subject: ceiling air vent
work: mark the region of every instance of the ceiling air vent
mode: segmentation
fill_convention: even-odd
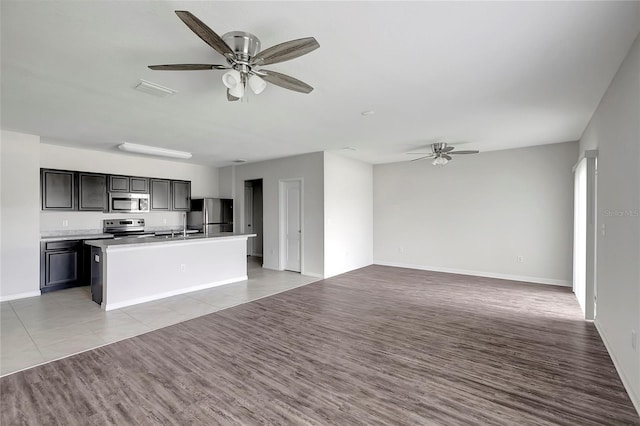
[[[141,79],[134,88],[139,91],[156,96],[163,97],[169,96],[177,93],[177,90],[172,89]]]

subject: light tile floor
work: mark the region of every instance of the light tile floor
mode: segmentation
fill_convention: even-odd
[[[71,355],[224,309],[314,282],[319,279],[291,272],[272,271],[261,267],[260,258],[248,258],[248,280],[105,312],[91,300],[89,287],[79,287],[45,294],[41,296],[0,303],[0,375],[5,375]]]

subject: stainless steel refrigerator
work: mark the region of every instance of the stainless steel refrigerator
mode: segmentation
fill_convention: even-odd
[[[195,229],[207,234],[213,234],[223,232],[233,232],[233,199],[207,198],[195,198],[191,200],[191,209],[187,216],[187,223],[188,229]]]

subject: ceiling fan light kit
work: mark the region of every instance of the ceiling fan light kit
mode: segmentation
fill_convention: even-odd
[[[194,15],[187,11],[175,11],[179,18],[201,39],[226,59],[227,65],[198,64],[152,65],[148,67],[153,70],[175,71],[194,70],[228,70],[222,77],[223,84],[227,87],[227,100],[236,101],[245,97],[247,84],[255,94],[260,94],[265,88],[267,82],[293,91],[303,93],[309,93],[314,89],[307,84],[290,76],[273,71],[260,68],[261,66],[283,62],[302,56],[318,48],[319,44],[313,37],[291,40],[260,51],[260,40],[254,35],[246,32],[238,31],[229,32],[220,37]]]
[[[448,160],[446,158],[442,157],[437,157],[433,160],[432,164],[435,166],[443,166],[447,164],[448,162]]]
[[[249,85],[251,89],[255,94],[259,94],[263,92],[266,87],[266,82],[261,78],[254,74],[254,75],[250,76],[249,79]]]
[[[242,75],[238,71],[234,70],[230,70],[223,74],[222,79],[224,85],[229,89],[229,93],[233,96],[241,99],[244,95],[244,85],[242,81]]]

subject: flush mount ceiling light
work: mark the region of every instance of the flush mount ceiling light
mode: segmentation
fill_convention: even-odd
[[[169,96],[177,93],[177,90],[172,89],[141,79],[134,88],[139,91],[149,94],[161,97]]]
[[[187,11],[175,11],[179,18],[201,39],[226,59],[227,65],[203,64],[186,64],[152,65],[148,67],[153,70],[175,71],[194,70],[228,70],[222,77],[223,84],[227,87],[227,101],[235,101],[244,98],[247,92],[247,86],[256,94],[262,93],[268,82],[286,89],[302,93],[309,93],[313,90],[311,86],[290,76],[273,71],[266,70],[259,67],[291,60],[311,52],[320,46],[313,36],[289,41],[276,45],[264,50],[260,50],[260,40],[254,35],[246,32],[236,31],[228,32],[221,37],[195,16]]]
[[[142,154],[158,156],[177,158],[184,159],[188,159],[192,157],[191,153],[182,151],[172,150],[156,147],[144,145],[135,144],[133,143],[125,142],[117,146],[119,149],[124,151]]]

